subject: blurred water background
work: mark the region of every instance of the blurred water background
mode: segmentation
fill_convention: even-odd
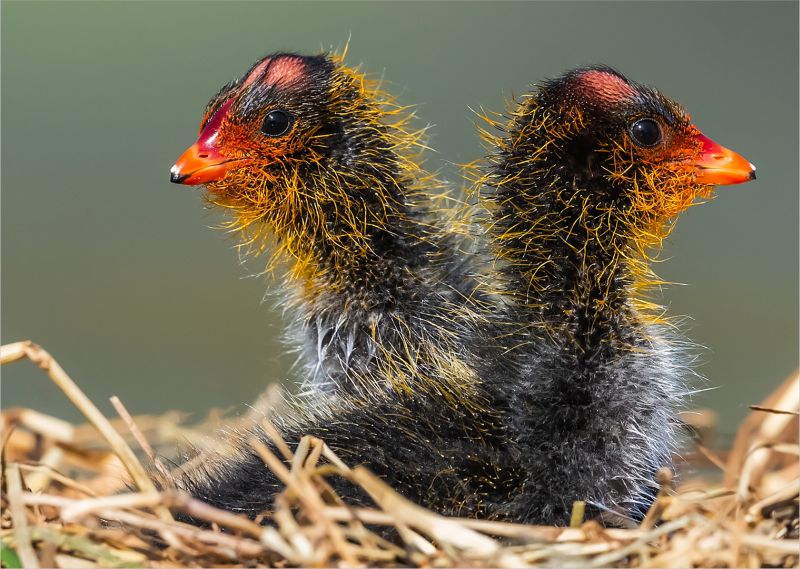
[[[222,84],[238,76],[258,57],[275,50],[313,52],[350,43],[348,62],[383,77],[402,102],[418,104],[421,121],[433,123],[429,164],[457,182],[457,165],[482,155],[470,108],[502,109],[504,98],[523,92],[531,82],[584,63],[609,63],[639,81],[654,85],[686,106],[705,134],[744,155],[759,167],[756,183],[720,189],[714,202],[687,211],[669,240],[658,273],[670,281],[688,284],[665,289],[665,301],[673,315],[691,315],[686,332],[706,348],[699,371],[708,378],[693,403],[718,410],[724,432],[731,432],[747,411],[798,365],[798,4],[794,2],[615,2],[444,3],[2,2],[2,342],[31,338],[49,349],[87,393],[108,412],[107,397],[117,394],[133,413],[157,413],[176,408],[198,413],[211,406],[243,408],[270,382],[287,380],[288,357],[278,341],[283,320],[270,301],[261,302],[270,279],[250,276],[263,268],[263,260],[240,265],[231,238],[213,228],[221,218],[205,210],[199,190],[168,184],[168,170],[180,153],[193,142],[204,105]],[[72,420],[80,417],[44,375],[28,362],[2,368],[2,406],[28,406]]]

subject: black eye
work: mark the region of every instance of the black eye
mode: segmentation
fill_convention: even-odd
[[[636,144],[643,147],[653,147],[660,143],[662,139],[662,134],[660,125],[654,120],[645,118],[637,121],[630,126],[629,131],[631,137]]]
[[[269,136],[280,136],[287,133],[291,125],[291,118],[289,114],[282,110],[273,110],[266,114],[261,128],[261,132]]]

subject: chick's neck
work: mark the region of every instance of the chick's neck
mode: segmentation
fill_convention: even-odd
[[[360,296],[391,295],[406,284],[410,273],[425,261],[429,245],[425,240],[422,225],[408,209],[375,215],[366,207],[359,207],[357,213],[364,222],[362,226],[355,227],[336,218],[323,221],[319,232],[313,236],[309,235],[301,245],[288,252],[289,269],[292,278],[300,283],[305,301],[312,301],[322,295],[345,294],[352,298]],[[333,211],[334,217],[340,213]]]
[[[658,320],[659,308],[644,300],[644,292],[657,282],[647,263],[647,247],[657,240],[653,220],[637,215],[626,200],[624,185],[612,185],[603,175],[603,152],[597,152],[578,133],[584,129],[583,118],[578,114],[572,114],[569,120],[546,113],[533,104],[524,109],[506,139],[499,141],[500,151],[488,176],[489,184],[497,187],[493,228],[499,256],[505,260],[504,270],[513,305],[522,315],[523,326],[533,326],[559,344],[572,346],[582,353],[597,355],[597,350],[633,348],[640,345],[645,322]]]

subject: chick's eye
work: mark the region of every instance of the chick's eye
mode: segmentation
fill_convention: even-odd
[[[660,125],[655,120],[649,119],[640,119],[632,124],[629,129],[630,135],[633,141],[638,145],[644,147],[653,147],[660,143],[662,139],[662,134]]]
[[[291,125],[292,120],[289,114],[282,110],[279,109],[268,112],[264,118],[261,128],[261,132],[268,136],[272,136],[274,137],[283,135],[287,133]]]

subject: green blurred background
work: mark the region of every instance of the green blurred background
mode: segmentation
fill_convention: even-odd
[[[482,155],[470,108],[502,109],[504,98],[524,91],[531,82],[580,64],[604,62],[682,102],[705,133],[758,165],[757,182],[721,189],[713,203],[688,210],[668,243],[658,272],[669,281],[689,284],[667,288],[664,299],[673,315],[692,315],[686,326],[690,338],[707,347],[699,371],[708,378],[693,404],[713,407],[721,414],[723,431],[731,432],[747,411],[798,365],[798,4],[757,2],[663,3],[543,2],[521,3],[226,3],[2,2],[2,342],[31,338],[46,347],[105,411],[109,395],[118,394],[133,413],[154,413],[176,408],[198,412],[213,406],[245,406],[271,381],[287,381],[289,360],[277,339],[283,323],[271,300],[261,301],[270,279],[250,276],[262,270],[264,259],[240,265],[230,237],[212,228],[222,219],[204,209],[199,190],[168,184],[168,170],[180,153],[194,141],[203,106],[222,84],[240,75],[258,57],[275,50],[313,52],[351,40],[348,61],[384,78],[403,103],[418,103],[421,120],[433,123],[429,165],[458,180],[452,163],[465,163]],[[72,420],[79,416],[45,376],[28,362],[3,368],[2,406],[28,406]]]

